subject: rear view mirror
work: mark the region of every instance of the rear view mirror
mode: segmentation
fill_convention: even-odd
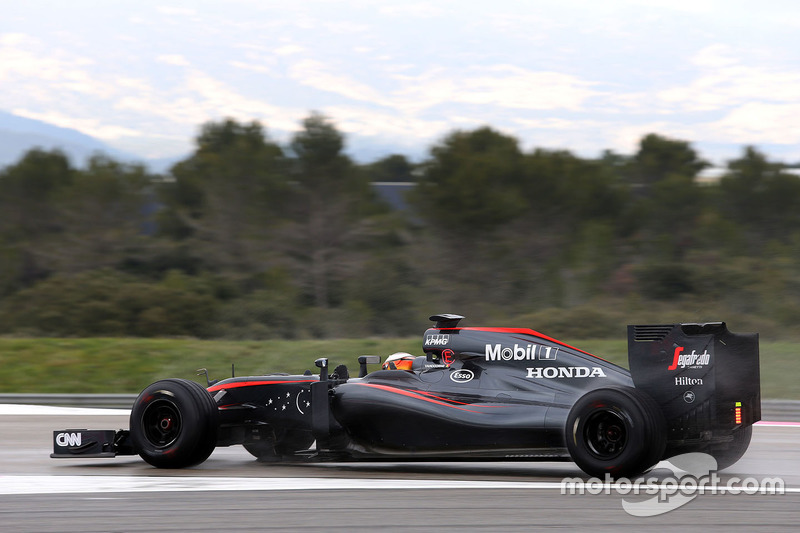
[[[370,355],[363,355],[358,357],[358,362],[360,366],[359,371],[359,377],[363,377],[367,375],[367,364],[380,364],[381,360],[380,356]]]

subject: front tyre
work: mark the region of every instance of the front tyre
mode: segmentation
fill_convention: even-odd
[[[568,416],[565,432],[569,452],[574,462],[585,472],[601,479],[606,473],[613,477],[632,477],[645,471],[661,459],[666,445],[666,426],[660,408],[650,397],[638,390],[627,387],[596,389],[581,397],[573,406]]]
[[[182,379],[169,379],[156,382],[144,389],[137,399],[132,410],[130,420],[130,433],[134,449],[147,463],[160,468],[182,468],[199,464],[209,457],[216,445],[219,413],[216,404],[204,387],[195,382]]]

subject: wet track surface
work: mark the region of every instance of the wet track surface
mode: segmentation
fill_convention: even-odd
[[[622,508],[623,500],[641,502],[653,495],[623,496],[610,488],[598,494],[561,494],[560,485],[564,477],[588,478],[571,463],[364,463],[274,464],[257,463],[241,446],[216,450],[209,460],[195,469],[156,470],[137,458],[50,460],[52,430],[70,428],[127,428],[127,415],[88,415],[0,414],[0,531],[346,531],[379,529],[393,531],[530,531],[543,528],[589,527],[600,531],[639,531],[646,528],[725,530],[735,529],[796,530],[800,515],[800,426],[756,426],[750,450],[739,463],[719,474],[721,485],[733,478],[782,478],[786,494],[701,494],[679,508],[658,516],[632,517]],[[672,474],[664,467],[647,474],[663,480]]]

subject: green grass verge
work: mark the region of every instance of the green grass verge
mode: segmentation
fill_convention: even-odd
[[[400,350],[422,355],[420,337],[397,339],[359,339],[283,341],[208,341],[189,339],[88,338],[84,339],[48,339],[0,338],[0,393],[137,393],[152,382],[165,377],[179,377],[203,381],[195,375],[196,368],[207,367],[212,378],[229,377],[234,362],[237,375],[258,375],[271,372],[301,373],[307,369],[314,371],[314,359],[328,357],[332,364],[345,363],[355,373],[357,355],[387,355]],[[762,398],[800,399],[800,356],[800,342],[760,342],[762,393]],[[583,340],[570,343],[627,368],[627,344],[625,340]]]
[[[187,339],[92,338],[66,339],[30,339],[0,338],[0,369],[3,378],[0,382],[0,393],[137,393],[154,381],[168,377],[187,378],[202,382],[204,378],[196,377],[195,369],[206,367],[212,379],[230,377],[232,363],[237,375],[257,375],[273,372],[301,373],[307,369],[315,371],[314,360],[320,357],[329,357],[332,366],[345,362],[351,370],[357,367],[357,355],[387,355],[397,351],[420,352],[420,339],[350,339],[322,341],[210,341]]]

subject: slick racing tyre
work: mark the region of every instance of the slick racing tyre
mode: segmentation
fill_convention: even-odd
[[[603,479],[606,473],[613,477],[631,477],[646,471],[661,459],[666,445],[666,425],[660,408],[650,397],[638,390],[627,387],[596,389],[581,397],[573,406],[568,416],[565,433],[569,452],[574,461],[585,473]]]
[[[733,465],[742,457],[749,447],[752,435],[752,426],[747,426],[736,430],[733,434],[733,440],[726,449],[712,449],[707,452],[717,460],[717,470],[721,470]]]
[[[219,413],[216,404],[204,387],[192,381],[181,379],[168,379],[153,383],[144,390],[137,399],[132,410],[130,420],[130,433],[134,449],[147,463],[160,468],[181,468],[199,464],[209,457],[216,445]]]

